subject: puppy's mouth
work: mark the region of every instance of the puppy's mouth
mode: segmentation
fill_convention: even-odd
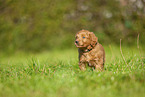
[[[83,48],[87,46],[81,45],[80,45],[77,43],[75,43],[76,47],[79,48]]]

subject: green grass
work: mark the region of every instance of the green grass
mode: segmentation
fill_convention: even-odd
[[[35,54],[17,53],[14,55],[9,56],[5,55],[5,56],[0,55],[0,97],[145,97],[145,65],[144,67],[145,61],[144,55],[145,53],[141,50],[136,49],[138,48],[126,47],[122,47],[123,54],[127,63],[127,65],[123,60],[120,51],[119,47],[111,46],[109,47],[105,47],[106,55],[105,72],[97,72],[93,71],[89,68],[84,72],[79,70],[78,63],[78,54],[77,49],[73,50],[64,50],[47,52],[43,52],[39,54]]]

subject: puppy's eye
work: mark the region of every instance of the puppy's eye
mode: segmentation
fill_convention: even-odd
[[[85,38],[84,36],[83,38]]]

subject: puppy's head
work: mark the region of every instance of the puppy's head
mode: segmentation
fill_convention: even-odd
[[[85,49],[83,48],[87,49],[90,49],[95,46],[98,40],[98,39],[93,32],[90,32],[86,30],[82,30],[78,32],[75,37],[76,38],[75,43],[75,44],[77,48],[80,48]]]

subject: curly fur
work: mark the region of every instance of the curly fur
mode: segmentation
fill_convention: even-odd
[[[78,32],[75,37],[76,38],[75,43],[76,47],[78,48],[79,56],[79,67],[81,70],[85,70],[86,68],[86,64],[94,70],[97,70],[102,71],[104,67],[105,59],[105,52],[103,47],[100,43],[99,45],[98,39],[93,32],[90,32],[86,30],[82,30]]]

